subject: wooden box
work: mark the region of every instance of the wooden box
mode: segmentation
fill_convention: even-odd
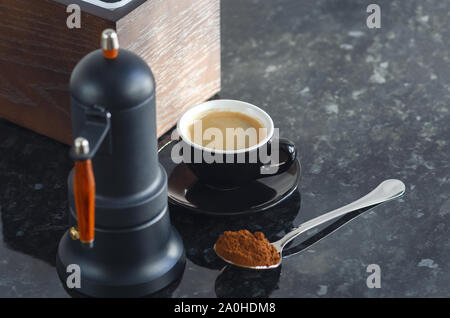
[[[108,27],[118,31],[121,47],[135,52],[147,61],[154,73],[157,86],[157,123],[158,135],[162,134],[175,124],[180,114],[188,108],[209,98],[220,90],[220,0],[104,0],[103,3],[128,2],[125,6],[112,10],[88,3],[100,0],[0,0],[0,83],[0,116],[37,132],[68,144],[72,143],[70,114],[69,81],[71,72],[78,61],[86,54],[100,47],[100,33]],[[81,28],[68,29],[66,22],[71,13],[66,12],[68,4],[78,4],[81,9]]]

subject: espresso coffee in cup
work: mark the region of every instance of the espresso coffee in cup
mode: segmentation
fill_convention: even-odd
[[[256,118],[240,112],[219,109],[217,110],[208,110],[196,116],[188,127],[188,134],[191,141],[201,146],[212,149],[221,150],[235,150],[247,148],[254,146],[263,140],[267,135],[267,128]]]
[[[288,140],[278,138],[278,131],[274,126],[272,118],[262,109],[252,104],[236,100],[213,100],[198,105],[191,108],[182,115],[177,124],[177,131],[181,141],[178,146],[172,148],[182,160],[198,178],[202,182],[213,187],[228,189],[262,178],[287,171],[296,159],[297,151],[294,143]],[[255,132],[253,137],[251,131]]]

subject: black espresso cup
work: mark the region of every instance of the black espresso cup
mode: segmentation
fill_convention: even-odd
[[[287,171],[296,159],[297,153],[296,146],[291,141],[278,138],[278,130],[274,128],[273,120],[265,111],[254,105],[245,102],[234,100],[213,100],[195,106],[184,113],[177,123],[177,132],[181,140],[180,144],[184,161],[201,182],[214,187],[225,189],[237,187],[257,179],[272,176]],[[235,150],[225,150],[209,148],[194,142],[191,138],[188,128],[197,119],[207,112],[210,113],[215,111],[225,111],[240,113],[255,119],[262,124],[265,133],[263,138],[256,144],[252,146]]]

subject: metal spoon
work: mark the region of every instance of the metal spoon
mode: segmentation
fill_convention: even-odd
[[[329,221],[360,209],[370,207],[378,204],[383,203],[402,196],[405,191],[405,186],[402,181],[394,179],[391,179],[384,181],[368,194],[357,200],[349,204],[337,209],[317,217],[302,224],[279,240],[275,242],[271,243],[276,249],[281,256],[283,248],[291,241],[299,235],[313,228]],[[217,255],[226,262],[233,265],[244,268],[261,270],[262,269],[270,269],[277,268],[281,263],[282,258],[280,258],[280,262],[277,264],[269,266],[242,266],[224,258],[216,252]],[[215,246],[214,244],[214,250],[216,251]]]

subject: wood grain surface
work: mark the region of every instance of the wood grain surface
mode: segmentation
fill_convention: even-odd
[[[49,0],[0,0],[0,116],[20,125],[68,144],[72,143],[70,115],[69,81],[71,72],[79,60],[85,55],[99,47],[100,33],[107,28],[115,28],[118,32],[122,48],[130,49],[145,59],[153,70],[157,84],[157,118],[158,135],[162,134],[175,124],[180,114],[186,109],[209,98],[220,90],[220,0],[149,0],[116,22],[82,12],[82,29],[68,29],[66,25],[67,14],[65,5]]]
[[[211,97],[220,90],[220,2],[216,0],[152,0],[145,3],[139,8],[124,18],[118,21],[117,29],[119,33],[122,46],[135,52],[146,60],[150,65],[154,73],[157,85],[157,122],[158,132],[162,134],[172,127],[179,117],[186,109]]]
[[[65,6],[44,0],[35,1],[23,0],[0,0],[0,116],[16,123],[63,142],[71,143],[71,129],[68,85],[71,72],[78,60],[98,46],[100,33],[108,23],[113,26],[111,22],[83,14],[82,21],[90,27],[71,30],[67,28],[66,23],[67,15]]]

